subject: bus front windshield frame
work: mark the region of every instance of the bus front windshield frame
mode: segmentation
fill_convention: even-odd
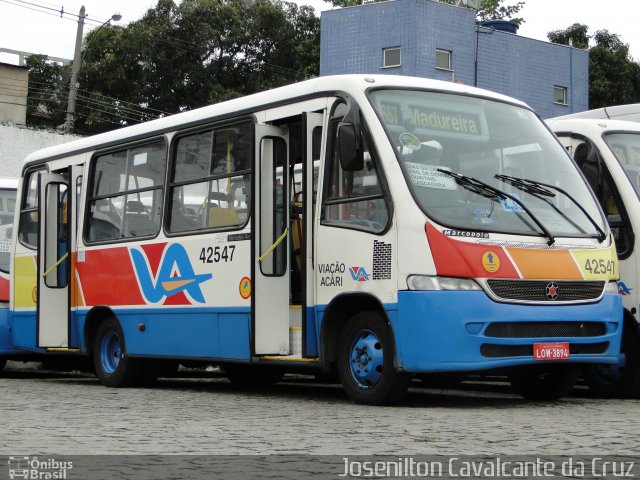
[[[602,136],[605,142],[627,175],[637,195],[640,199],[640,132],[607,132]]]
[[[547,237],[550,244],[558,237],[592,237],[602,239],[606,228],[604,218],[593,195],[573,162],[553,135],[532,111],[520,106],[487,98],[463,94],[409,89],[373,89],[368,92],[369,99],[385,129],[413,196],[424,213],[440,225],[450,228],[496,233]]]

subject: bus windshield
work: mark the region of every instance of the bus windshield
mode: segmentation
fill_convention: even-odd
[[[551,236],[594,236],[601,237],[604,230],[603,218],[588,187],[564,150],[533,112],[525,108],[492,100],[463,95],[414,90],[381,90],[370,92],[371,101],[387,132],[414,197],[424,212],[435,221],[447,227],[511,234]]]
[[[604,139],[607,144],[623,168],[630,179],[636,192],[640,197],[640,133],[633,133],[627,132],[625,133],[614,133],[605,135]]]

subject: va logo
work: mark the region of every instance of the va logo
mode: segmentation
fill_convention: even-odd
[[[361,282],[368,281],[369,279],[369,275],[364,268],[365,267],[350,267],[349,269],[351,276],[353,280]]]
[[[619,281],[618,284],[618,293],[621,295],[628,295],[630,294],[632,289],[627,287],[625,283],[621,281]]]
[[[185,249],[182,245],[174,243],[166,247],[155,278],[153,278],[152,271],[148,257],[144,250],[135,247],[130,249],[130,253],[144,297],[151,303],[158,303],[166,297],[172,296],[184,291],[194,302],[205,303],[205,299],[201,289],[200,284],[212,278],[212,274],[195,274],[189,257]]]

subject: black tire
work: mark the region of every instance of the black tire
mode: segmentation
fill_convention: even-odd
[[[573,364],[532,365],[525,367],[510,375],[511,384],[514,391],[529,400],[556,400],[570,393],[574,386],[578,378],[580,371],[580,367]]]
[[[624,363],[619,365],[588,365],[583,368],[584,379],[590,390],[596,396],[608,398],[631,398],[640,396],[640,338],[635,321],[625,321],[620,352],[624,354]]]
[[[282,379],[285,373],[284,368],[277,366],[246,364],[226,364],[221,367],[228,379],[235,385],[245,388],[263,388],[271,386],[275,384]]]
[[[93,357],[95,370],[97,376],[103,385],[110,387],[128,387],[135,386],[141,378],[143,364],[140,359],[131,358],[127,355],[124,335],[117,319],[111,317],[104,320],[98,327],[94,339]]]
[[[356,403],[371,405],[388,405],[398,403],[405,395],[409,385],[410,377],[403,373],[396,371],[394,363],[394,344],[391,330],[386,321],[380,313],[375,311],[366,311],[356,315],[349,320],[343,330],[340,338],[338,356],[338,373],[344,389],[350,399]]]

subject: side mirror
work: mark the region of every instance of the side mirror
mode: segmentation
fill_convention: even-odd
[[[362,147],[359,134],[353,123],[339,123],[337,131],[337,136],[338,148],[341,166],[343,170],[349,172],[362,170],[364,166]]]

